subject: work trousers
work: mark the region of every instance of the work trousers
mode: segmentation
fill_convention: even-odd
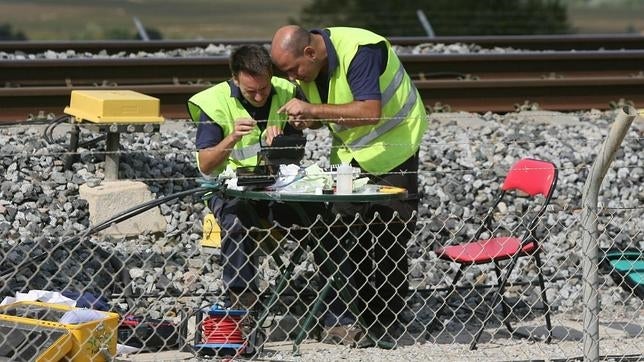
[[[417,183],[418,153],[385,175],[368,175],[372,183],[405,188],[408,192],[406,199],[392,201],[368,203],[338,203],[333,206],[333,210],[343,216],[330,225],[330,234],[324,238],[321,246],[329,252],[328,265],[337,265],[336,269],[330,268],[320,268],[327,278],[333,277],[333,272],[341,272],[349,284],[343,286],[353,298],[351,302],[360,313],[368,328],[375,326],[385,329],[393,324],[405,306],[409,288],[408,273],[407,244],[413,236],[416,224],[416,213],[418,206]],[[335,290],[327,299],[328,304],[333,305],[340,302]]]
[[[227,290],[235,292],[252,291],[257,292],[256,278],[257,270],[255,257],[259,244],[253,237],[249,231],[251,227],[264,228],[271,227],[275,221],[285,226],[293,225],[295,219],[287,205],[269,201],[260,201],[220,198],[215,196],[211,200],[209,206],[219,223],[222,233],[222,240],[221,253],[223,261],[223,268],[222,279]]]

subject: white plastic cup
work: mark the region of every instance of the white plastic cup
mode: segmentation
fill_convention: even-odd
[[[353,168],[348,164],[343,164],[337,167],[336,186],[335,194],[351,194],[353,190]]]

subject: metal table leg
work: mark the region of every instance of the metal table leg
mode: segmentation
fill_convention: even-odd
[[[78,158],[77,152],[79,144],[79,136],[80,130],[78,125],[73,124],[70,132],[70,139],[68,147],[69,154],[64,157],[64,170],[72,170],[72,165]]]
[[[107,151],[105,159],[105,180],[111,181],[118,180],[119,158],[120,132],[108,132],[106,142],[106,151]]]
[[[335,273],[334,277],[327,280],[312,308],[309,311],[293,344],[293,353],[299,356],[301,342],[305,339],[317,314],[323,306],[325,299],[332,287],[339,291],[339,296],[346,304],[349,309],[357,319],[357,323],[367,332],[367,324],[360,315],[362,314],[357,305],[352,303],[353,297],[349,289],[345,287],[348,284],[346,278],[340,273]],[[280,295],[286,288],[295,268],[295,263],[301,259],[303,255],[305,246],[310,246],[316,256],[316,260],[324,260],[328,257],[328,253],[312,243],[309,235],[293,253],[288,264],[284,266],[278,254],[273,254],[273,257],[281,270],[280,276],[276,283],[270,298],[256,322],[255,329],[260,328],[268,317],[271,308],[277,301]],[[312,225],[310,219],[300,204],[291,204],[293,209],[298,215],[303,225]],[[394,344],[380,341],[367,333],[367,338],[375,345],[384,349],[391,349],[396,348]],[[319,233],[311,233],[319,238],[324,237]],[[356,243],[356,240],[350,240],[349,243]]]

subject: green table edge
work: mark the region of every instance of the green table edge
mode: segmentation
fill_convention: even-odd
[[[322,194],[300,193],[286,193],[274,191],[260,190],[245,190],[229,189],[227,188],[222,191],[226,196],[235,197],[251,200],[262,200],[292,202],[368,202],[398,200],[403,199],[407,196],[407,192],[387,193],[388,192],[378,193],[363,193],[341,194]]]

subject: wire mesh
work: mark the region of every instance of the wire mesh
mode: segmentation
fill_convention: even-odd
[[[592,155],[561,150],[596,146],[602,138],[589,130],[567,137],[557,125],[542,129],[509,121],[475,134],[438,132],[436,127],[429,130],[421,149],[421,164],[418,174],[421,196],[416,214],[406,216],[367,212],[368,204],[346,209],[304,207],[305,222],[300,215],[281,215],[277,203],[251,200],[243,206],[257,215],[238,218],[222,230],[222,249],[201,248],[203,218],[209,211],[200,197],[183,197],[158,206],[168,225],[165,233],[122,237],[97,234],[69,242],[89,228],[87,203],[77,197],[78,184],[99,177],[103,159],[100,141],[95,152],[81,149],[74,171],[63,170],[60,153],[67,152],[61,144],[48,145],[38,139],[36,130],[0,129],[3,138],[0,219],[2,297],[37,289],[60,292],[120,315],[112,340],[131,356],[147,354],[170,360],[223,352],[197,346],[221,341],[238,342],[232,335],[212,333],[212,306],[251,312],[230,323],[253,337],[250,358],[294,360],[291,345],[301,341],[303,358],[316,360],[330,349],[358,358],[400,358],[496,360],[539,358],[554,360],[581,356],[582,325],[580,187],[592,162]],[[624,150],[608,173],[596,219],[600,233],[598,241],[602,251],[599,273],[601,355],[616,360],[640,359],[644,349],[641,280],[643,214],[640,158],[641,136],[634,130],[624,142]],[[493,262],[466,266],[453,291],[449,288],[460,266],[442,259],[436,249],[470,241],[494,202],[496,193],[514,160],[529,156],[555,161],[559,171],[559,182],[551,202],[533,232],[539,240],[546,298],[550,308],[545,308],[538,279],[539,268],[531,255],[519,258],[508,279],[501,303],[492,306],[498,278]],[[158,197],[197,187],[198,173],[191,158],[194,129],[188,124],[159,135],[123,137],[120,177],[143,180]],[[484,228],[479,238],[516,235],[537,213],[542,200],[510,195],[494,208],[492,225]],[[0,356],[12,359],[26,347],[45,353],[35,337],[19,345],[11,338],[28,324],[14,315],[0,338]],[[232,259],[227,249],[232,234],[247,247],[248,258]],[[92,335],[78,344],[98,347],[91,350],[96,356],[117,351]],[[248,274],[253,282],[229,294],[228,277]],[[329,149],[320,142],[307,151],[309,161]],[[553,342],[546,343],[545,311],[551,314]],[[489,316],[475,352],[468,349],[489,312]],[[410,235],[404,233],[404,225],[412,225]],[[242,354],[233,347],[227,354]],[[329,160],[318,160],[326,168]],[[18,143],[33,144],[21,149]]]

